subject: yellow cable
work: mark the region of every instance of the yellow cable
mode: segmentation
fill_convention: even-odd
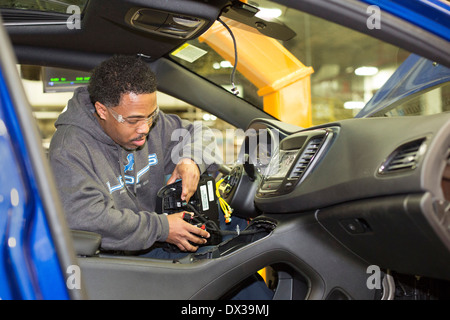
[[[231,215],[233,210],[232,209],[229,205],[222,197],[220,194],[219,189],[220,184],[222,183],[224,179],[220,179],[216,184],[216,194],[218,198],[219,202],[221,208],[224,213],[225,222],[228,223],[232,222],[231,221]]]

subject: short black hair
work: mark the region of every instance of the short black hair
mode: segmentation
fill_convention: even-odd
[[[156,76],[147,63],[137,56],[123,55],[115,55],[111,58],[104,61],[93,70],[88,87],[88,91],[93,104],[98,101],[108,107],[113,107],[119,105],[122,94],[133,93],[137,94],[152,93],[157,90]]]

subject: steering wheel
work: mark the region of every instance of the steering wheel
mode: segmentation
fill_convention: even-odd
[[[278,141],[271,130],[264,129],[247,133],[241,148],[236,164],[231,169],[223,165],[219,170],[224,176],[218,188],[222,197],[233,209],[233,215],[245,218],[254,218],[261,213],[254,204],[254,197],[264,173],[269,164],[274,149],[278,147]]]

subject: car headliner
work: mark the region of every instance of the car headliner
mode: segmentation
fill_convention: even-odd
[[[13,25],[18,21],[36,20],[36,16],[26,17],[20,15],[8,14],[8,10],[2,9],[3,18],[17,54],[20,63],[24,63],[90,69],[91,65],[84,65],[82,58],[88,56],[102,59],[115,53],[130,54],[140,53],[154,60],[166,55],[190,38],[196,38],[210,27],[230,1],[224,0],[215,0],[207,2],[195,0],[154,0],[150,2],[142,0],[101,0],[90,0],[83,14],[81,28],[77,30],[66,28],[67,15],[60,15],[61,24],[51,25]],[[354,29],[391,43],[445,65],[450,66],[450,45],[447,40],[425,30],[421,27],[401,19],[389,13],[382,12],[383,28],[371,30],[366,27],[367,15],[367,3],[353,0],[340,0],[331,2],[324,0],[312,0],[294,1],[276,0],[275,2],[307,12]],[[150,8],[203,19],[207,22],[195,33],[187,39],[172,38],[145,32],[132,27],[126,20],[127,13],[134,8]],[[447,22],[441,22],[441,26],[448,29]]]

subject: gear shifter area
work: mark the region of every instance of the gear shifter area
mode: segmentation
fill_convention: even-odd
[[[195,253],[176,261],[179,263],[192,263],[200,260],[209,259],[214,259],[229,255],[237,250],[268,236],[274,231],[277,225],[276,221],[267,217],[262,216],[252,220],[244,230],[236,233],[233,237],[206,251],[201,253]]]

